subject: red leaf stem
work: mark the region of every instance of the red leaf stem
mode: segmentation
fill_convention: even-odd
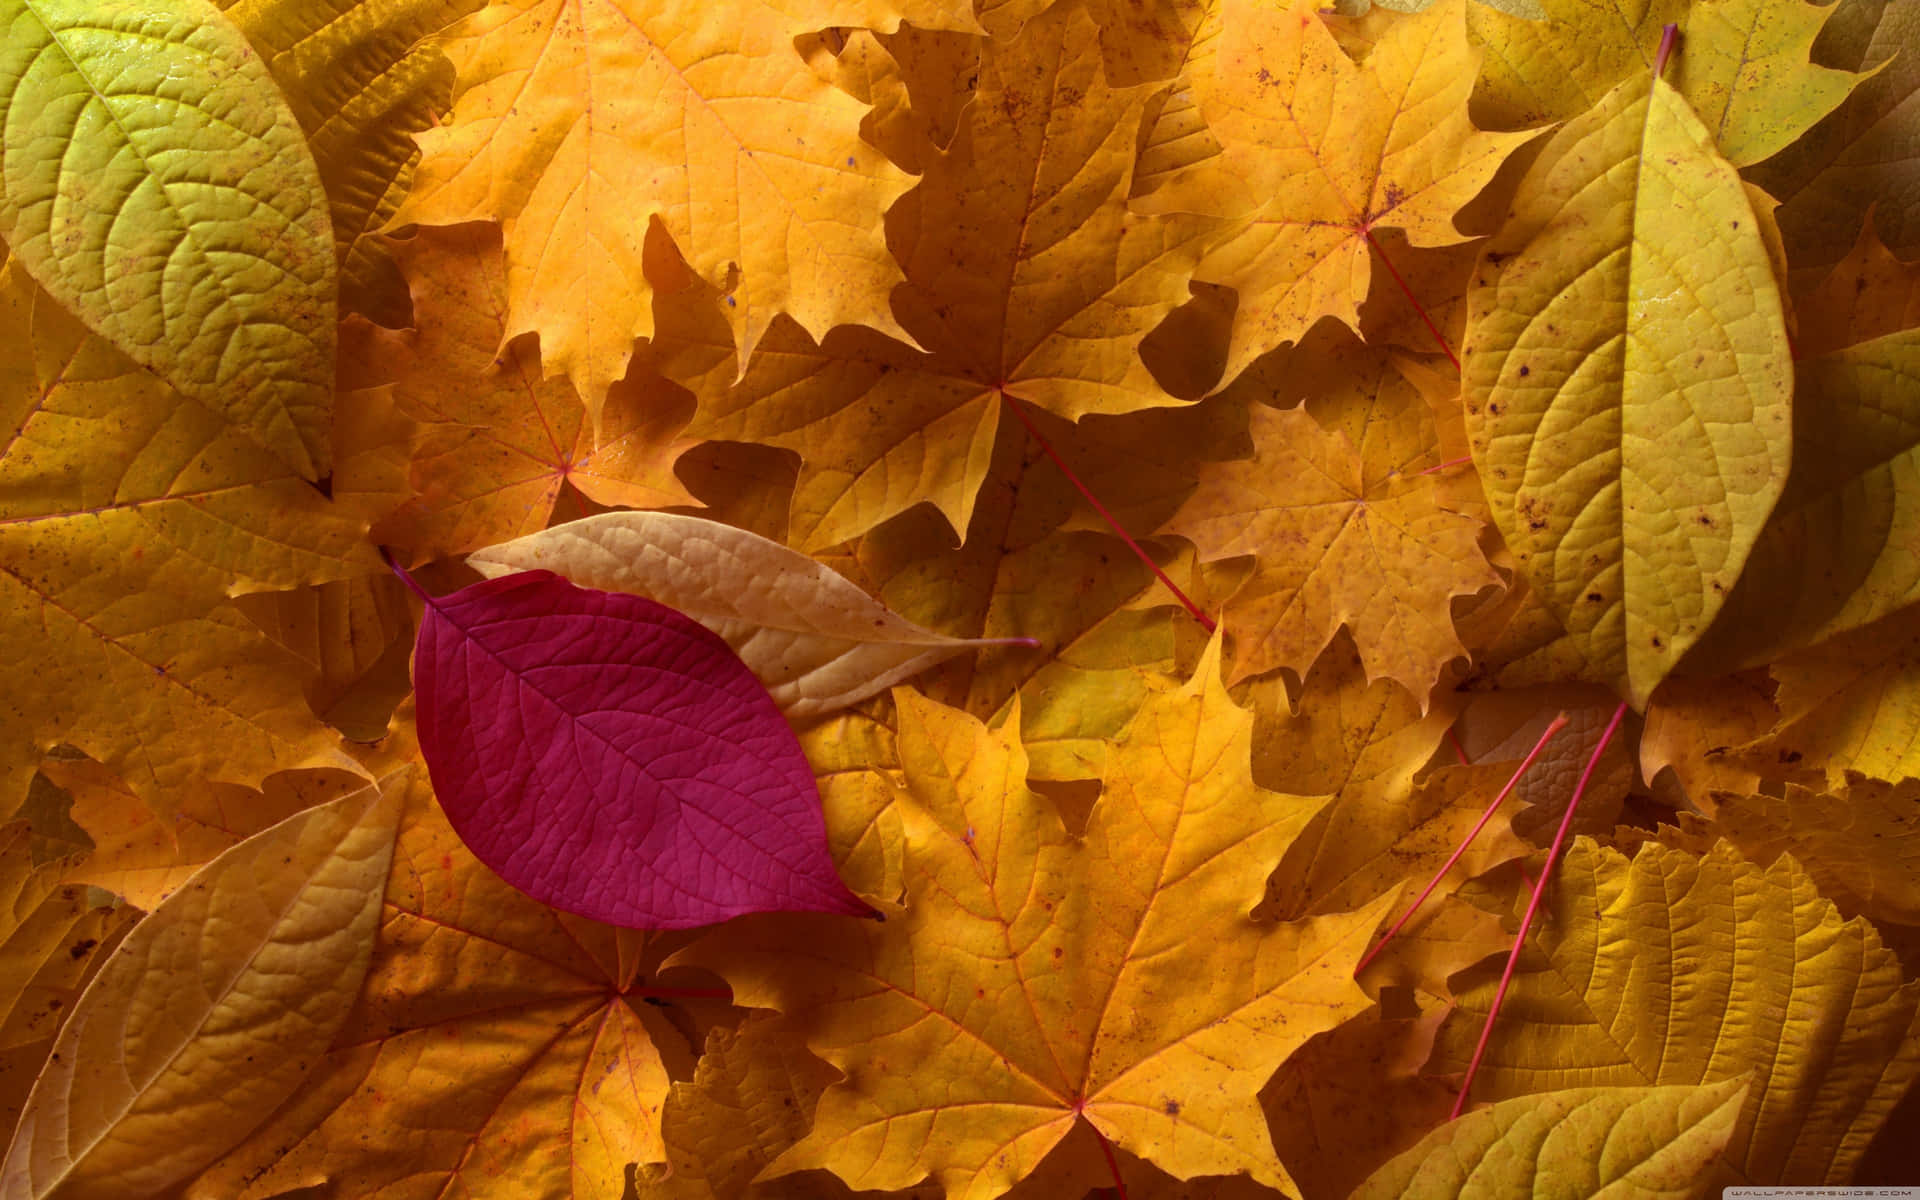
[[[1477,822],[1456,847],[1447,862],[1438,870],[1419,895],[1375,945],[1356,965],[1353,973],[1356,978],[1400,931],[1464,854],[1554,735],[1569,723],[1568,717],[1561,711],[1540,735],[1535,745],[1517,767],[1505,785],[1487,807]],[[1454,744],[1465,764],[1465,756],[1456,737]]]
[[[1404,278],[1375,238],[1370,228],[1363,228],[1362,232],[1374,254],[1378,257],[1415,310],[1457,372],[1461,371],[1461,364],[1452,348]]]
[[[1133,552],[1170,591],[1198,622],[1210,633],[1215,631],[1216,623],[1200,609],[1162,570],[1116,518],[1082,482],[1040,432],[1025,412],[1021,400],[1003,392],[1007,406],[1020,421],[1045,454]]]
[[[1597,767],[1598,761],[1619,727],[1627,710],[1627,703],[1622,700],[1596,745],[1576,785],[1539,877],[1535,882],[1491,1007],[1449,1118],[1458,1118],[1466,1105],[1472,1082],[1489,1041],[1497,1016],[1509,987],[1526,937],[1570,828],[1575,811]]]
[[[1126,1188],[1113,1150],[1109,1142],[1090,1121],[1087,1125],[1092,1131],[1114,1178],[1117,1200],[1128,1200]]]

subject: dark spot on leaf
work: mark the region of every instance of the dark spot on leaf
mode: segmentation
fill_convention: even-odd
[[[1524,378],[1530,375],[1530,365],[1522,365],[1519,370],[1519,375]]]
[[[1803,757],[1800,752],[1791,750],[1785,750],[1780,753],[1779,757],[1781,762],[1785,764],[1798,763]]]
[[[70,957],[77,961],[93,950],[99,944],[97,939],[87,938],[76,943],[69,949]]]
[[[1600,603],[1604,602],[1604,595],[1598,592],[1589,592],[1586,598],[1589,603]]]
[[[1166,1114],[1170,1116],[1175,1116],[1179,1115],[1181,1108],[1177,1101],[1170,1098],[1164,1101],[1163,1109]]]

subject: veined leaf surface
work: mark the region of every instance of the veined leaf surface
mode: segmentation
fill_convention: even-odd
[[[335,260],[324,194],[312,155],[280,92],[237,28],[207,0],[83,3],[72,0],[4,0],[0,18],[8,33],[0,46],[0,232],[33,277],[95,330],[188,396],[231,419],[308,480],[329,470],[328,422],[334,350]]]

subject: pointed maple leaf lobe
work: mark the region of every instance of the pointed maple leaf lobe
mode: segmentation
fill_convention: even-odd
[[[639,928],[687,928],[759,911],[820,911],[867,915],[872,911],[840,881],[829,853],[816,785],[798,742],[764,687],[720,638],[676,610],[638,596],[580,588],[545,570],[495,578],[427,602],[415,656],[419,741],[439,801],[465,844],[506,881],[543,903],[604,922]]]

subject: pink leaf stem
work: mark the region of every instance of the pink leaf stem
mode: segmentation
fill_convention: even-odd
[[[1569,723],[1567,715],[1562,711],[1550,722],[1526,757],[1518,765],[1505,785],[1485,810],[1477,822],[1456,847],[1448,860],[1435,874],[1420,894],[1386,933],[1360,961],[1353,971],[1356,978],[1401,930],[1461,858],[1554,735]],[[1465,762],[1465,756],[1456,739],[1455,744]]]
[[[1591,754],[1574,790],[1538,879],[1534,884],[1495,996],[1450,1115],[1450,1120],[1460,1117],[1468,1100],[1472,1082],[1485,1051],[1532,922],[1569,832],[1574,814],[1603,754],[1619,727],[1627,710],[1627,702],[1621,701]]]

